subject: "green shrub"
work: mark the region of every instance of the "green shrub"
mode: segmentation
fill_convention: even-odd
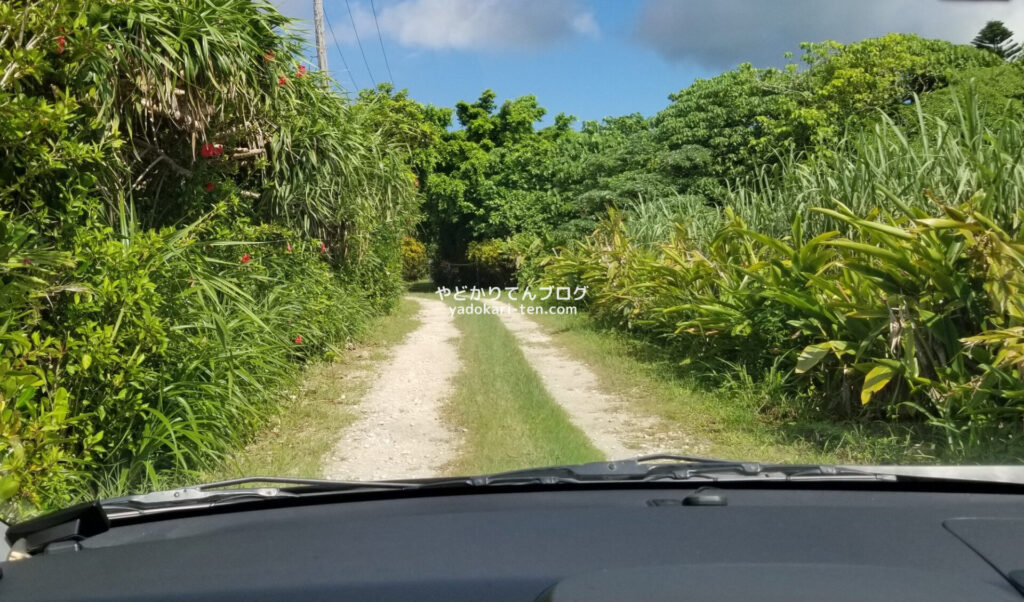
[[[61,341],[39,332],[27,332],[22,325],[38,325],[47,294],[58,294],[58,290],[48,284],[54,272],[70,263],[66,255],[36,246],[38,240],[31,228],[12,219],[9,213],[0,210],[0,505],[20,512],[52,502],[68,502],[80,485],[80,465],[73,452],[79,442],[77,433],[67,427],[76,425],[80,418],[69,414],[71,399],[58,378],[63,351]]]
[[[0,408],[0,459],[4,464],[4,496],[9,509],[47,508],[92,491],[116,492],[154,486],[176,475],[202,468],[243,444],[272,410],[281,388],[288,384],[299,362],[323,356],[333,345],[352,338],[376,309],[366,293],[336,277],[318,242],[300,232],[276,225],[250,225],[246,219],[232,219],[195,224],[192,228],[116,233],[110,229],[81,230],[75,242],[75,286],[66,292],[30,338],[17,332],[1,335],[0,380],[4,387],[0,400],[14,405]]]
[[[546,259],[553,249],[554,245],[550,237],[522,233],[510,237],[506,242],[506,253],[511,259],[515,267],[515,278],[520,288],[524,288],[537,283],[542,276]]]
[[[0,241],[0,517],[37,512],[83,497],[124,493],[177,481],[242,446],[269,414],[303,362],[328,356],[360,329],[370,315],[391,308],[402,289],[400,239],[416,215],[405,120],[385,110],[390,94],[351,101],[336,93],[324,73],[302,68],[300,40],[287,31],[288,21],[268,5],[240,0],[16,0],[0,4]]]
[[[550,284],[587,286],[590,311],[599,318],[667,341],[685,362],[703,363],[714,371],[734,362],[760,375],[784,358],[787,384],[836,416],[919,418],[935,426],[954,451],[965,452],[988,440],[1021,443],[1024,385],[1024,171],[1013,158],[1024,154],[1024,128],[1019,121],[1000,122],[998,132],[982,126],[970,98],[958,124],[920,116],[926,128],[919,140],[909,140],[891,125],[851,144],[827,162],[790,165],[777,190],[768,185],[736,195],[734,205],[721,209],[718,229],[710,239],[692,235],[693,222],[679,219],[669,240],[652,245],[615,212],[590,238],[551,257],[545,277]]]
[[[405,290],[405,285],[402,276],[402,250],[401,245],[402,231],[399,224],[383,223],[375,226],[367,236],[367,245],[354,257],[340,262],[341,273],[345,275],[344,281],[361,292],[381,312],[391,311]]]
[[[411,237],[404,237],[402,240],[402,274],[404,279],[408,281],[414,281],[424,278],[427,274],[428,267],[426,247],[423,243]]]
[[[467,251],[467,258],[472,265],[475,277],[475,284],[479,286],[506,285],[515,282],[516,261],[507,241],[499,239],[470,242]]]

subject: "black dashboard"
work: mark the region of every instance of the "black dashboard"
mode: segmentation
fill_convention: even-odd
[[[1014,585],[1024,572],[1024,494],[966,493],[870,489],[720,487],[704,488],[695,503],[692,488],[641,488],[506,492],[350,501],[232,512],[122,524],[81,542],[81,549],[63,547],[22,560],[0,563],[0,601],[108,600],[363,600],[600,602],[614,600],[929,600],[1024,600]]]

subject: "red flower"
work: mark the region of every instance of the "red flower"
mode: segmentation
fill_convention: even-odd
[[[294,344],[298,345],[302,344],[304,340],[302,336],[298,335],[293,339],[294,343]]]
[[[263,56],[265,62],[270,62],[274,60],[275,56],[273,51],[268,50],[264,56],[264,58]]]
[[[59,36],[56,38],[57,44],[57,53],[60,54],[64,52],[66,44],[66,38],[63,36]]]
[[[207,182],[204,187],[204,188],[207,192],[211,192],[215,189],[215,185],[211,182]]]
[[[320,248],[319,252],[322,254],[327,252],[327,248],[324,242],[321,242]]]
[[[287,82],[287,80],[285,76],[281,76],[278,80],[278,85],[281,86],[285,85]]]
[[[31,258],[30,258],[27,257],[22,260],[23,265],[28,266],[32,265],[32,263],[33,263]]]
[[[307,68],[303,65],[300,65],[297,72],[296,77],[299,78],[303,77],[306,72]]]
[[[241,263],[245,264],[251,261],[251,257],[250,254],[246,253],[241,257]]]
[[[200,152],[202,157],[207,158],[223,154],[223,145],[219,144],[215,145],[211,143],[205,143],[201,145]]]
[[[286,252],[288,253],[292,253],[292,246],[289,241],[287,244],[286,242]]]

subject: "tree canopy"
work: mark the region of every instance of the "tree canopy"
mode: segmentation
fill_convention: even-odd
[[[475,102],[458,102],[454,109],[455,125],[440,120],[440,141],[432,150],[431,169],[424,170],[424,235],[435,243],[437,257],[447,261],[464,261],[471,242],[484,240],[510,240],[527,235],[563,242],[591,230],[609,206],[624,207],[649,201],[689,197],[711,205],[721,204],[732,186],[747,179],[762,177],[783,159],[828,154],[848,132],[871,127],[885,118],[905,119],[906,108],[920,98],[937,107],[941,100],[932,101],[952,84],[967,85],[966,79],[979,78],[981,87],[1001,89],[1000,98],[1013,98],[1013,79],[997,83],[1007,64],[992,51],[904,34],[892,34],[845,45],[834,42],[804,43],[802,61],[780,69],[758,69],[747,64],[709,79],[701,79],[668,96],[669,104],[654,116],[627,115],[582,123],[577,131],[570,116],[557,115],[553,126],[537,128],[546,111],[532,95],[499,102],[494,92],[486,89]]]
[[[1013,32],[1007,28],[1002,21],[995,20],[988,22],[971,43],[977,48],[991,52],[1005,60],[1014,60],[1020,56],[1022,50],[1020,44],[1012,41]]]

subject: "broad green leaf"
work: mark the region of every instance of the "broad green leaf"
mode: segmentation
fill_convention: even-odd
[[[0,480],[0,501],[4,501],[9,499],[17,493],[20,487],[20,482],[15,476],[7,476]]]
[[[830,350],[838,355],[849,353],[850,344],[846,341],[835,340],[807,346],[801,353],[798,359],[796,373],[802,373],[812,368],[823,359]]]
[[[867,404],[873,394],[886,386],[896,373],[895,369],[888,366],[880,365],[874,367],[865,377],[861,393],[861,400],[862,404]]]
[[[803,373],[809,370],[819,363],[826,355],[829,350],[819,345],[811,345],[806,347],[799,355],[796,368],[796,373]]]

